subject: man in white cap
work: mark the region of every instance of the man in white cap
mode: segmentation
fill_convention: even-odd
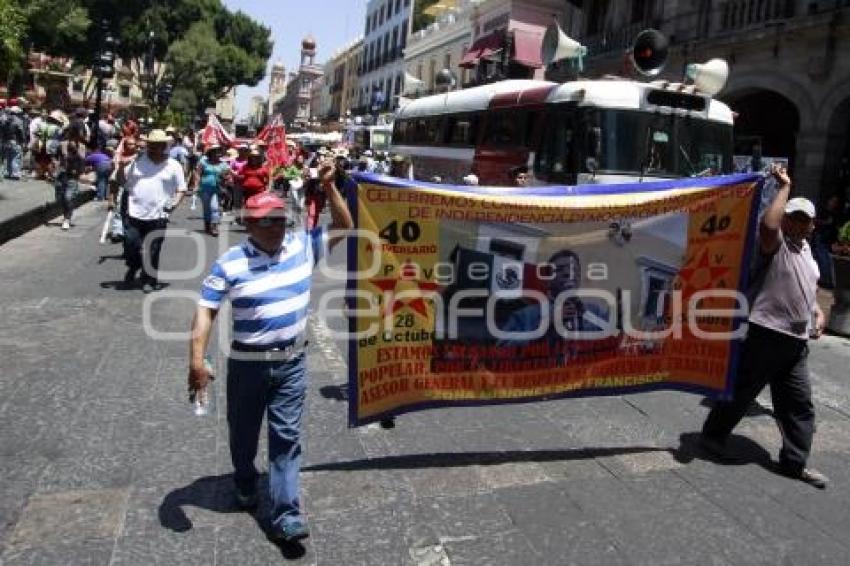
[[[186,190],[183,168],[174,160],[168,158],[167,145],[171,138],[162,130],[154,129],[145,139],[147,152],[129,163],[119,161],[117,177],[119,185],[123,185],[128,196],[127,225],[125,229],[125,260],[128,268],[124,278],[125,285],[133,285],[137,273],[142,269],[141,286],[149,286],[154,290],[160,287],[157,277],[159,258],[164,239],[164,232],[167,226],[167,214],[181,202]],[[148,262],[143,263],[142,256],[143,248],[149,253]]]
[[[784,168],[775,164],[771,172],[781,186],[762,218],[758,235],[758,259],[751,280],[751,307],[747,337],[742,345],[740,363],[732,400],[717,402],[705,421],[702,432],[702,445],[715,456],[725,456],[725,442],[752,402],[766,385],[770,385],[774,416],[778,423],[782,437],[778,471],[784,475],[800,480],[821,489],[826,487],[829,478],[806,465],[816,424],[807,364],[808,350],[807,339],[818,339],[824,330],[825,318],[816,301],[817,284],[819,272],[807,240],[814,229],[815,206],[805,198],[788,199],[791,182]]]

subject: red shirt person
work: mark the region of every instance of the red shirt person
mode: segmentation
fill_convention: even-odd
[[[268,189],[269,185],[269,172],[267,167],[263,164],[261,153],[255,149],[250,152],[247,163],[242,168],[237,178],[243,192],[243,198],[247,199]]]

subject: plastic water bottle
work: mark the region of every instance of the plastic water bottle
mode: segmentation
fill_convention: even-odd
[[[193,411],[196,416],[204,416],[210,413],[213,396],[211,391],[213,382],[213,365],[211,360],[207,356],[204,359],[204,367],[209,372],[210,378],[205,388],[195,392],[192,399],[193,407]]]
[[[191,210],[193,211],[197,209],[197,195],[193,193],[192,195],[190,209]]]

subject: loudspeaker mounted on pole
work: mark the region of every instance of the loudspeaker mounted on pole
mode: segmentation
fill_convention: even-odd
[[[583,57],[587,55],[587,48],[565,34],[556,19],[547,29],[543,38],[541,50],[541,56],[543,64],[547,67],[554,63],[565,60],[577,60],[578,68],[579,72],[583,70]]]
[[[689,64],[686,69],[686,78],[692,80],[697,90],[713,97],[722,90],[725,85],[729,75],[729,65],[724,59],[714,58],[703,64]]]
[[[669,40],[665,35],[654,29],[647,29],[638,34],[632,47],[629,54],[630,59],[637,71],[644,76],[651,77],[657,76],[665,66],[668,58]]]

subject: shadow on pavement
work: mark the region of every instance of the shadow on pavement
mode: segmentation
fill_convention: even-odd
[[[700,440],[702,434],[695,432],[680,434],[680,447],[672,453],[678,462],[686,464],[696,459],[713,462],[724,466],[756,464],[773,473],[779,474],[778,466],[772,459],[770,453],[761,446],[749,438],[734,434],[730,435],[726,443],[726,447],[723,454],[714,453],[702,446]]]
[[[502,451],[496,452],[457,452],[403,455],[320,464],[303,467],[301,471],[345,471],[391,469],[446,468],[479,465],[493,465],[520,462],[538,462],[583,460],[601,457],[652,452],[673,452],[669,449],[654,447],[614,447],[612,448],[583,448],[559,450]]]
[[[348,385],[335,385],[331,386],[322,386],[319,391],[323,398],[338,401],[347,401],[348,397]]]
[[[254,511],[241,509],[236,503],[232,474],[199,478],[190,484],[172,491],[165,496],[158,509],[158,518],[163,527],[176,532],[187,532],[193,528],[193,524],[184,511],[183,506],[192,506],[223,514],[247,513],[251,515],[260,529],[279,549],[285,559],[297,559],[305,556],[306,548],[299,542],[286,543],[274,541],[269,537],[270,533],[267,517],[270,505],[268,501],[268,474],[261,474],[257,484],[260,503]]]
[[[170,286],[171,284],[167,282],[158,281],[156,288],[146,287],[143,284],[141,280],[137,279],[130,282],[125,282],[124,280],[108,281],[104,281],[99,284],[102,289],[112,289],[118,291],[142,291],[146,294],[152,292],[160,291]]]

